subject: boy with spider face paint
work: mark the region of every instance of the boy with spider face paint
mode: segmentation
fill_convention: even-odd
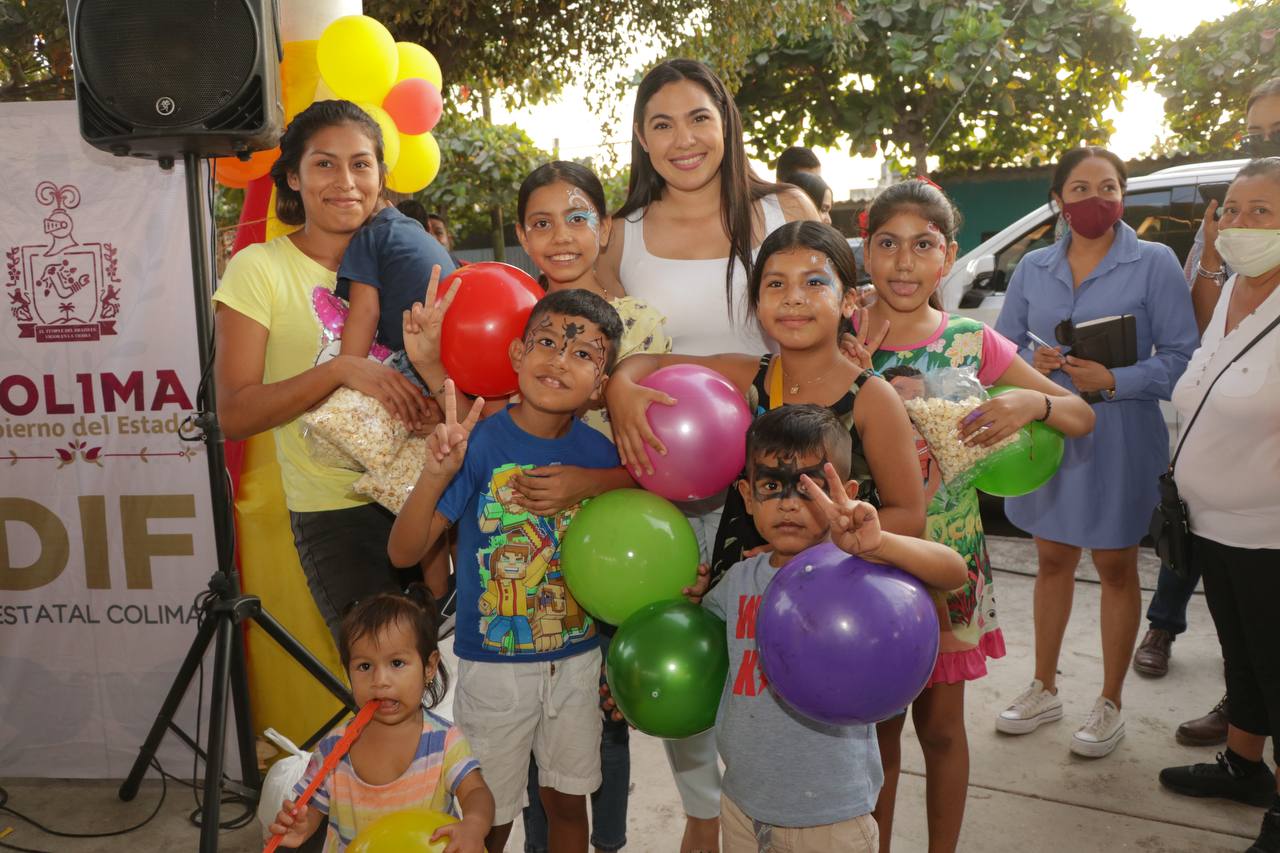
[[[875,507],[855,499],[857,483],[848,479],[851,458],[851,435],[830,410],[813,404],[783,406],[757,417],[747,433],[747,478],[737,484],[759,533],[774,550],[737,562],[700,602],[725,621],[730,663],[716,721],[717,746],[725,765],[721,809],[724,853],[780,849],[791,851],[878,851],[878,829],[871,815],[883,778],[874,726],[832,726],[805,719],[790,709],[769,689],[755,642],[755,620],[763,594],[775,572],[802,551],[830,538],[841,549],[875,562],[892,563],[939,590],[960,586],[967,576],[963,558],[944,545],[882,531]]]
[[[560,537],[577,507],[548,512],[512,483],[523,478],[539,479],[564,469],[587,469],[594,482],[592,494],[633,484],[609,439],[580,421],[577,414],[601,395],[623,331],[617,312],[602,297],[581,289],[552,292],[535,305],[522,338],[510,341],[509,356],[518,376],[519,401],[481,421],[482,399],[460,423],[451,381],[444,395],[445,420],[430,437],[427,464],[393,527],[387,550],[395,565],[413,565],[450,525],[458,526],[456,652],[461,660],[453,714],[481,763],[496,802],[494,825],[485,844],[488,851],[501,851],[524,798],[531,750],[539,768],[540,798],[548,814],[551,850],[585,851],[588,843],[585,797],[600,786],[599,639],[594,621],[576,604],[559,568]]]

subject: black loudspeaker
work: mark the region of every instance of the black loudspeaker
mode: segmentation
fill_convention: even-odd
[[[228,156],[275,147],[283,128],[279,63],[282,57],[275,0],[67,0],[81,134],[90,145],[115,154],[170,161],[190,152],[203,157]]]

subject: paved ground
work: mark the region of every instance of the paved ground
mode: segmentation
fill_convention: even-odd
[[[1010,653],[992,665],[989,677],[970,687],[967,710],[972,766],[968,811],[960,849],[985,853],[1025,853],[1029,851],[1159,851],[1163,853],[1227,853],[1247,849],[1259,826],[1261,811],[1232,803],[1183,799],[1161,791],[1155,779],[1159,769],[1170,764],[1212,760],[1214,749],[1186,749],[1175,744],[1171,731],[1178,721],[1200,715],[1215,703],[1223,690],[1218,647],[1202,596],[1192,600],[1189,631],[1176,642],[1171,675],[1156,682],[1130,674],[1125,697],[1126,738],[1112,756],[1094,762],[1076,758],[1067,751],[1070,734],[1089,710],[1100,686],[1101,666],[1097,629],[1099,587],[1086,581],[1077,584],[1073,616],[1062,658],[1060,680],[1067,718],[1026,737],[1010,738],[995,733],[992,717],[1031,677],[1031,596],[1035,566],[1029,541],[992,538],[1000,618]],[[95,832],[129,825],[149,814],[159,795],[159,783],[148,783],[133,804],[115,799],[116,783],[0,779],[10,795],[9,805],[60,828]],[[629,822],[629,851],[669,851],[677,849],[683,818],[659,742],[637,733],[632,740],[633,792]],[[197,834],[185,818],[194,806],[190,790],[169,784],[169,796],[158,818],[142,830],[119,838],[88,841],[50,838],[0,813],[0,831],[10,823],[18,830],[2,842],[62,853],[97,851],[194,851]],[[923,762],[908,725],[895,833],[895,850],[912,853],[925,850]],[[221,850],[240,853],[261,849],[256,825],[224,834]],[[1144,606],[1155,583],[1155,567],[1148,552],[1143,563]],[[1086,580],[1094,575],[1086,559],[1079,575]],[[519,827],[507,850],[520,850]]]

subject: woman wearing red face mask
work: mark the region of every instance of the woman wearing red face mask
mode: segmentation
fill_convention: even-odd
[[[1196,346],[1198,334],[1188,290],[1177,259],[1169,247],[1141,240],[1122,219],[1126,171],[1122,160],[1103,148],[1087,147],[1067,152],[1056,167],[1050,196],[1070,230],[1057,244],[1027,254],[1013,274],[996,330],[1020,346],[1020,354],[1054,381],[1075,392],[1096,394],[1094,432],[1067,441],[1061,468],[1051,481],[1034,493],[1005,501],[1009,520],[1034,535],[1040,561],[1035,590],[1035,672],[1032,684],[996,717],[999,731],[1022,735],[1063,716],[1056,682],[1057,662],[1070,613],[1075,571],[1083,549],[1088,548],[1102,583],[1101,624],[1104,676],[1101,694],[1071,741],[1071,751],[1088,758],[1109,755],[1125,733],[1120,711],[1122,687],[1139,626],[1141,598],[1136,553],[1157,501],[1157,481],[1169,462],[1168,433],[1157,403],[1168,398]],[[1079,324],[1124,313],[1135,316],[1138,361],[1131,366],[1111,368],[1073,356],[1066,347],[1039,347],[1029,335],[1052,341],[1061,323]]]

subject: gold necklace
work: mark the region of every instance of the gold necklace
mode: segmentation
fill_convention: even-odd
[[[825,379],[836,367],[832,367],[818,377],[794,383],[788,385],[788,393],[793,396],[799,393],[801,387],[818,383]],[[778,366],[785,383],[786,379],[786,372],[780,355],[778,358]]]

